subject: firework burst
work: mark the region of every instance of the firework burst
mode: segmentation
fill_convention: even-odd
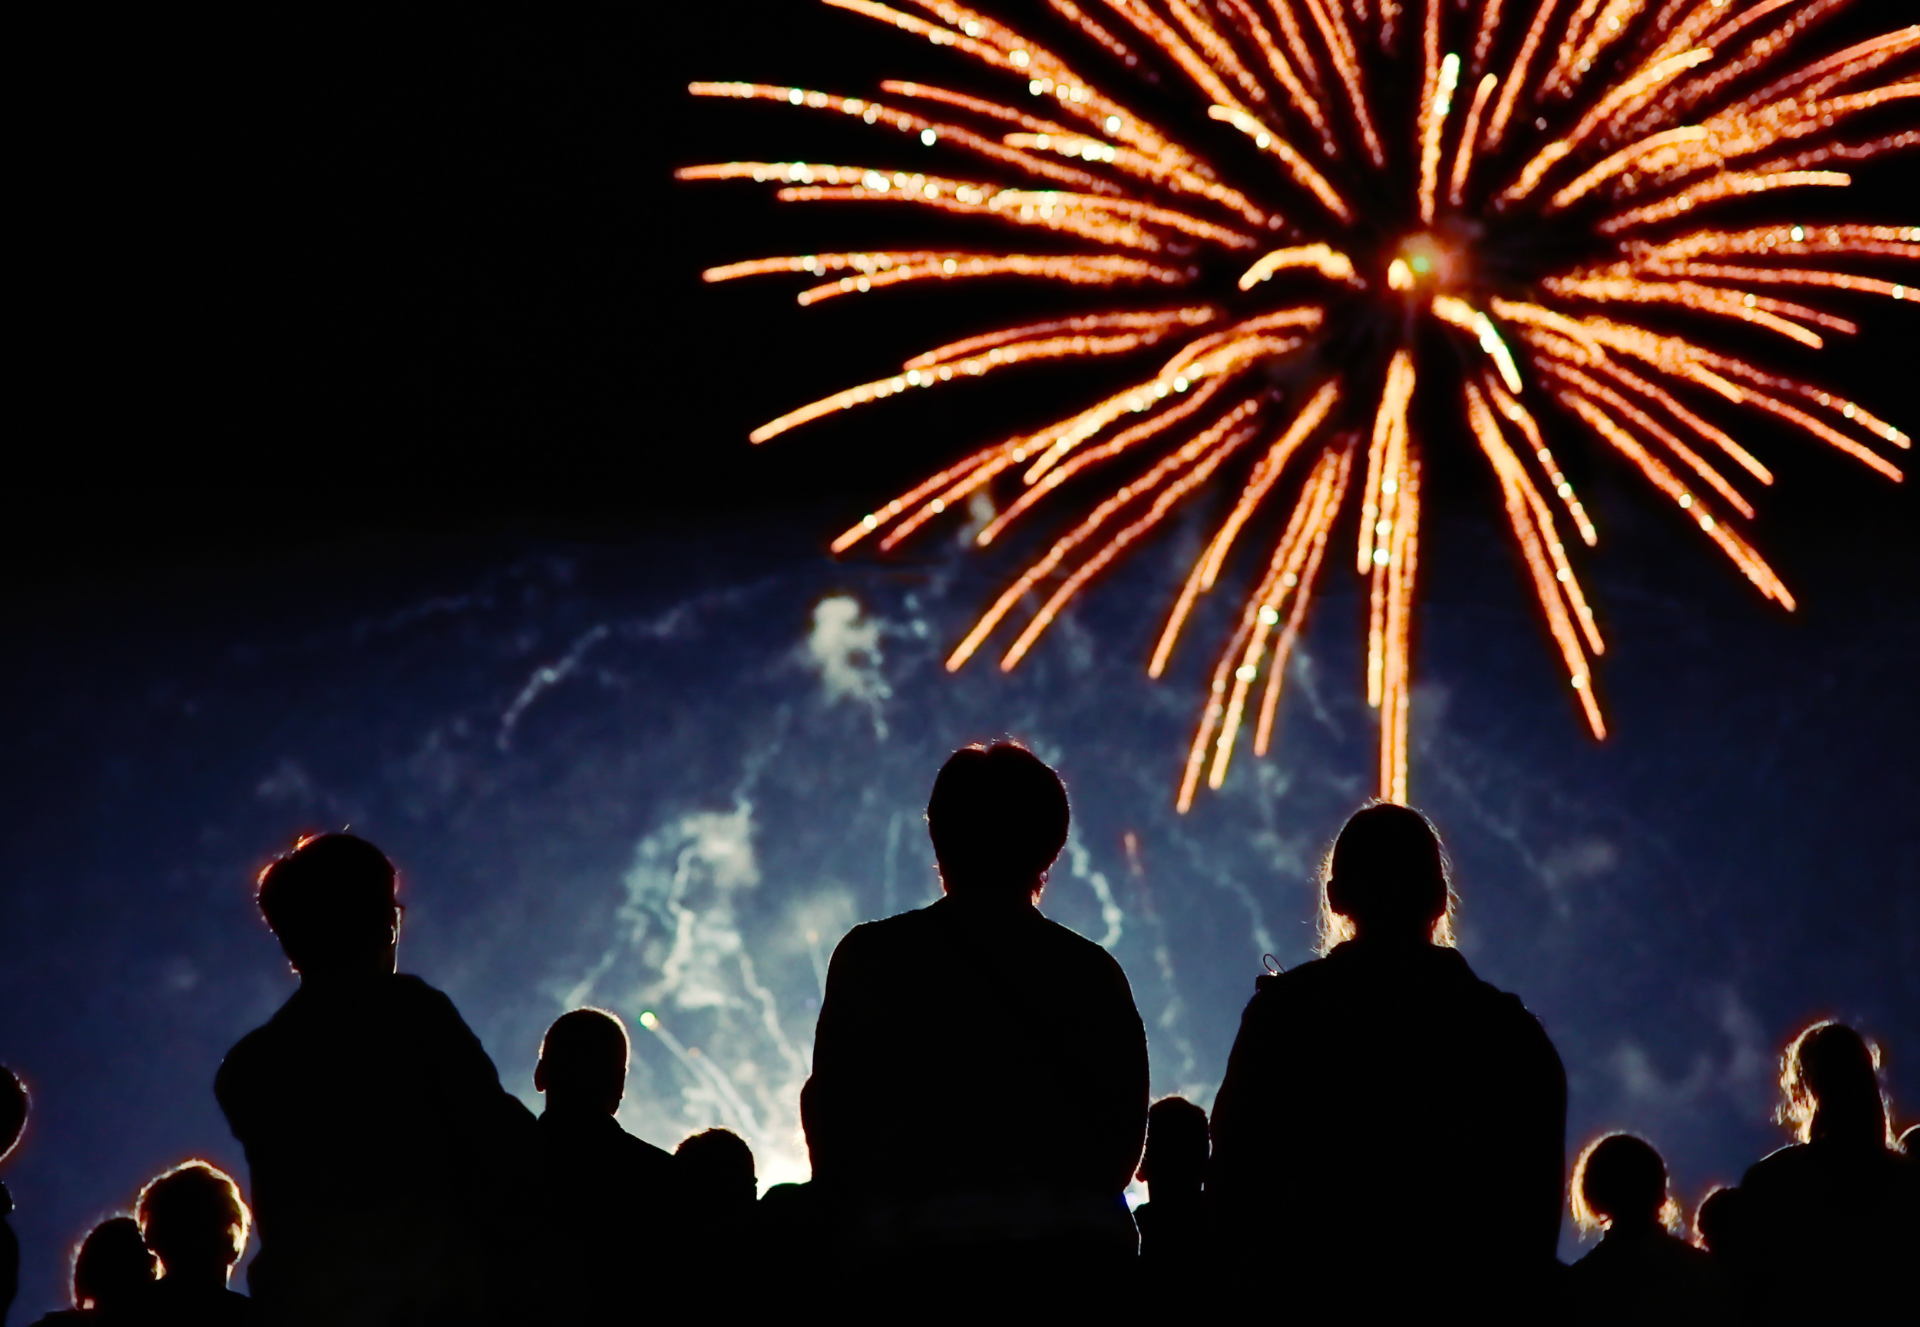
[[[1342,513],[1356,512],[1355,566],[1370,588],[1366,691],[1380,715],[1379,795],[1406,800],[1410,633],[1419,549],[1423,445],[1470,445],[1484,456],[1583,717],[1596,737],[1606,734],[1590,664],[1604,643],[1560,532],[1563,521],[1589,546],[1597,532],[1555,459],[1537,405],[1626,459],[1768,598],[1791,610],[1792,596],[1735,523],[1755,514],[1740,485],[1772,482],[1766,467],[1710,417],[1734,405],[1758,410],[1898,481],[1884,450],[1910,440],[1863,408],[1717,347],[1734,323],[1813,350],[1855,327],[1797,292],[1841,291],[1907,300],[1909,288],[1853,269],[1920,258],[1920,227],[1755,220],[1755,210],[1851,182],[1841,165],[1920,142],[1884,119],[1920,93],[1910,71],[1920,27],[1906,27],[1798,62],[1807,32],[1845,0],[1547,0],[1536,8],[1478,0],[1049,0],[1064,56],[990,16],[938,0],[824,0],[948,49],[983,79],[976,91],[888,81],[879,100],[757,84],[695,83],[695,95],[771,101],[863,121],[951,155],[953,175],[872,166],[739,162],[682,169],[680,178],[771,181],[787,202],[846,201],[955,213],[1027,239],[1006,249],[827,253],[742,262],[706,272],[709,281],[780,272],[812,276],[801,304],[913,282],[1006,278],[1186,296],[1005,328],[930,349],[891,374],[796,409],[753,432],[756,443],[840,410],[1034,361],[1154,353],[1153,370],[1042,428],[981,448],[864,518],[832,545],[893,547],[947,510],[996,485],[1015,495],[974,536],[981,546],[1085,471],[1110,477],[1091,506],[985,612],[946,662],[957,670],[1023,608],[1026,622],[999,658],[1011,670],[1082,587],[1204,485],[1237,481],[1237,492],[1176,597],[1147,669],[1160,677],[1187,617],[1270,506],[1277,537],[1213,672],[1176,797],[1187,810],[1202,779],[1217,789],[1250,716],[1255,753],[1268,749],[1284,678]],[[1083,64],[1127,84],[1158,71],[1198,101],[1184,142],[1082,73]],[[1459,425],[1416,435],[1414,401]],[[1244,164],[1232,180],[1197,143]]]

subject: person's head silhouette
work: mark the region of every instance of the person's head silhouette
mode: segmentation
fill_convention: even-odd
[[[4,1162],[14,1149],[23,1133],[30,1105],[30,1097],[22,1080],[5,1066],[0,1066],[0,1162]]]
[[[258,905],[293,967],[304,977],[393,973],[403,911],[397,901],[395,868],[380,850],[357,836],[341,833],[303,837],[290,852],[270,863],[258,876]]]
[[[686,1192],[698,1205],[715,1212],[741,1211],[752,1206],[758,1193],[755,1160],[749,1145],[734,1132],[724,1128],[711,1128],[684,1138],[675,1150],[674,1161]]]
[[[1150,1198],[1155,1202],[1197,1197],[1203,1189],[1209,1154],[1208,1118],[1204,1110],[1182,1096],[1168,1096],[1154,1103],[1149,1109],[1147,1139],[1137,1178],[1150,1186]]]
[[[1667,1172],[1662,1158],[1650,1144],[1632,1134],[1610,1133],[1586,1146],[1576,1164],[1569,1194],[1574,1216],[1581,1229],[1590,1233],[1596,1230],[1642,1232],[1677,1223],[1678,1209],[1667,1193]]]
[[[1037,900],[1045,884],[1047,871],[1066,841],[1070,814],[1066,791],[1056,773],[1017,742],[1004,741],[986,745],[975,744],[954,752],[937,775],[925,814],[945,892],[953,897]]]
[[[1453,898],[1448,879],[1448,864],[1439,837],[1430,822],[1417,810],[1391,803],[1373,803],[1352,814],[1335,841],[1323,867],[1322,951],[1348,939],[1452,943],[1451,912]]]
[[[1695,1213],[1693,1224],[1693,1243],[1719,1256],[1726,1256],[1740,1241],[1739,1215],[1742,1196],[1737,1188],[1714,1187],[1702,1199]]]
[[[1781,1085],[1784,1101],[1780,1111],[1782,1122],[1792,1124],[1803,1142],[1829,1138],[1859,1144],[1891,1148],[1894,1144],[1887,1107],[1878,1079],[1879,1051],[1851,1027],[1824,1019],[1805,1028],[1787,1047],[1782,1059]]]
[[[73,1257],[71,1284],[72,1307],[112,1315],[126,1311],[156,1279],[158,1270],[154,1256],[145,1243],[135,1218],[121,1215],[99,1223],[80,1244]]]
[[[584,1007],[559,1016],[544,1035],[534,1077],[535,1089],[546,1094],[549,1109],[614,1114],[623,1098],[630,1051],[628,1035],[621,1020],[609,1011]]]
[[[252,1217],[232,1177],[204,1160],[190,1160],[155,1177],[141,1189],[135,1212],[144,1241],[161,1263],[163,1281],[179,1280],[195,1286],[224,1288],[232,1268],[244,1251]]]

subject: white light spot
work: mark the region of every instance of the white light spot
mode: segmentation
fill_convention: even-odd
[[[1257,677],[1257,669],[1251,665],[1243,665],[1236,670],[1235,678],[1242,682],[1252,682]]]
[[[1692,495],[1687,493],[1682,493],[1678,500],[1679,506],[1684,510],[1690,508],[1693,503]]]
[[[1372,561],[1377,566],[1384,566],[1389,560],[1389,556],[1388,550],[1382,547],[1374,550]]]
[[[1263,605],[1258,612],[1258,621],[1265,626],[1272,626],[1278,623],[1279,615],[1276,609],[1271,606]]]
[[[950,258],[943,261],[942,266],[943,272],[947,275],[953,275],[957,270],[957,264],[956,260]]]
[[[1116,133],[1120,130],[1122,123],[1119,115],[1109,115],[1104,122],[1106,132],[1110,134]]]
[[[938,133],[933,128],[928,128],[921,131],[920,138],[923,145],[931,147],[938,141]]]

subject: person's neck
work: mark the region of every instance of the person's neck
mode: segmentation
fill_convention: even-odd
[[[368,989],[395,975],[391,969],[383,969],[375,964],[300,970],[301,989],[320,993],[341,992]]]
[[[178,1291],[190,1292],[206,1295],[227,1289],[231,1267],[225,1264],[200,1266],[186,1265],[167,1269],[163,1281]]]
[[[1032,893],[991,886],[974,886],[946,892],[945,899],[970,910],[1017,913],[1034,911],[1037,907],[1037,899]]]
[[[1639,1242],[1655,1238],[1665,1233],[1665,1226],[1655,1217],[1650,1219],[1636,1220],[1624,1220],[1616,1217],[1609,1225],[1603,1237],[1625,1243]]]
[[[617,1105],[611,1109],[601,1100],[563,1095],[556,1095],[549,1089],[543,1114],[570,1121],[614,1120]]]

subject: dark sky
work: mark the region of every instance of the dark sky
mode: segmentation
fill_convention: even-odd
[[[1138,828],[1210,884],[1263,859],[1250,824],[1310,856],[1363,784],[1351,586],[1330,594],[1311,645],[1332,700],[1324,733],[1297,710],[1289,749],[1174,825],[1161,781],[1211,642],[1181,656],[1190,675],[1139,699],[1140,616],[1116,587],[1006,697],[982,675],[949,692],[935,656],[1013,563],[947,557],[939,540],[890,565],[815,561],[830,534],[969,444],[1048,417],[1089,379],[1042,371],[946,398],[928,392],[751,449],[745,434],[770,416],[1005,316],[1020,294],[903,291],[798,310],[790,281],[703,286],[700,268],[746,257],[925,240],[919,219],[777,211],[763,186],[675,184],[674,166],[730,158],[864,160],[836,127],[782,108],[694,102],[689,79],[761,80],[871,95],[881,77],[955,77],[950,56],[800,0],[714,0],[585,21],[476,4],[429,15],[73,18],[38,47],[24,316],[0,571],[17,640],[0,671],[10,768],[0,825],[3,1059],[39,1056],[56,1110],[30,1159],[41,1289],[55,1248],[132,1177],[192,1146],[234,1160],[202,1087],[223,1046],[278,998],[286,977],[235,890],[247,865],[323,815],[381,827],[425,883],[416,963],[457,995],[506,1069],[539,1028],[525,992],[553,974],[499,936],[527,908],[566,961],[606,890],[545,898],[549,877],[613,883],[681,811],[714,813],[791,698],[790,652],[820,594],[851,592],[888,626],[891,748],[845,703],[805,722],[873,742],[865,771],[796,762],[792,787],[758,796],[763,859],[856,881],[885,826],[871,788],[901,798],[961,724],[1032,714],[1081,772],[1092,865],[1122,881],[1121,829]],[[1615,644],[1600,673],[1617,738],[1589,743],[1565,697],[1484,480],[1443,472],[1423,598],[1421,781],[1485,900],[1473,960],[1545,1009],[1575,1071],[1577,1128],[1664,1121],[1688,1185],[1720,1178],[1770,1141],[1759,1047],[1808,1014],[1913,1007],[1920,874],[1910,811],[1920,793],[1912,686],[1920,544],[1910,487],[1753,422],[1740,432],[1781,477],[1759,500],[1758,540],[1802,602],[1792,617],[1768,606],[1633,478],[1570,439],[1560,450],[1605,540],[1582,564]],[[1865,401],[1912,432],[1914,309],[1854,302],[1862,336],[1771,362]],[[1200,1079],[1214,1071],[1253,964],[1242,913],[1207,893],[1181,943]],[[590,638],[616,654],[511,754],[493,735],[529,678]],[[1858,169],[1845,215],[1894,222],[1920,217],[1911,156]],[[1297,951],[1305,875],[1281,873],[1259,905]],[[813,857],[812,778],[864,827]],[[1125,574],[1158,613],[1185,532]],[[1739,1071],[1741,1088],[1682,1127],[1695,1077]],[[649,630],[685,608],[718,624],[654,655]],[[1083,689],[1093,675],[1136,724],[1111,724]],[[1144,948],[1125,957],[1145,1005],[1154,960]],[[1103,924],[1084,896],[1060,893],[1075,925]],[[1908,1102],[1920,1091],[1910,1046],[1896,1065]],[[1143,904],[1120,887],[1133,939]]]
[[[881,499],[986,432],[1043,418],[1065,376],[1045,371],[956,400],[913,399],[750,453],[742,437],[754,424],[838,385],[885,373],[912,351],[1024,311],[1024,289],[901,291],[798,310],[790,279],[703,287],[696,274],[711,263],[780,252],[926,242],[938,227],[885,209],[779,208],[753,184],[677,185],[673,166],[728,158],[922,161],[917,146],[856,136],[816,115],[688,98],[690,78],[761,80],[872,95],[881,77],[971,78],[950,55],[856,16],[793,0],[705,0],[579,23],[481,4],[412,15],[74,20],[45,39],[23,260],[30,315],[11,491],[28,496],[5,527],[7,575],[30,583],[88,569],[111,577],[174,555],[262,558],[288,540],[325,539],[343,529],[489,528],[517,522],[606,531],[643,527],[665,515]],[[1831,528],[1891,530],[1904,499],[1841,461],[1793,441],[1770,449],[1785,482],[1764,500],[1766,541],[1787,566],[1828,555]],[[1859,309],[1867,334],[1818,360],[1819,377],[1900,413],[1885,377],[1910,349],[1914,319],[1876,304]],[[1911,158],[1859,167],[1846,215],[1912,216]],[[1870,15],[1851,15],[1820,41],[1878,28]]]

